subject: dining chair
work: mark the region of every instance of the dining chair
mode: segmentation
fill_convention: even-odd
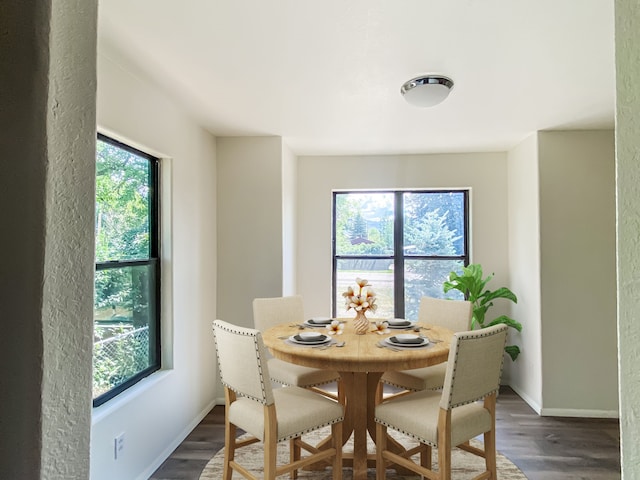
[[[240,327],[215,319],[213,326],[217,357],[221,380],[225,390],[225,443],[223,480],[231,480],[233,469],[250,479],[258,479],[235,460],[236,449],[258,442],[263,442],[264,458],[264,479],[273,480],[277,476],[289,473],[294,480],[299,469],[314,463],[332,460],[332,480],[342,480],[342,422],[344,418],[344,407],[340,403],[300,387],[273,388],[269,379],[269,369],[265,356],[266,351],[259,330]],[[302,441],[302,434],[331,425],[331,446],[321,451]],[[278,443],[289,440],[289,464],[277,465],[276,452]],[[236,439],[238,427],[248,433],[250,438]],[[302,450],[310,453],[303,457]]]
[[[390,400],[376,406],[375,411],[377,450],[376,480],[385,479],[385,469],[390,464],[396,464],[432,480],[451,480],[451,451],[454,446],[484,458],[486,471],[473,478],[497,480],[495,437],[495,411],[496,397],[500,384],[507,331],[505,324],[477,330],[456,333],[451,344],[443,391],[424,390]],[[418,446],[409,450],[407,455],[401,456],[387,449],[387,428],[399,431],[418,441]],[[484,449],[469,445],[469,440],[481,434],[484,434]],[[437,447],[438,471],[432,470],[431,460],[432,447]],[[420,453],[420,463],[415,462],[408,457]]]
[[[336,371],[307,367],[287,362],[274,358],[269,358],[268,362],[271,378],[274,382],[289,386],[296,386],[309,389],[344,403],[344,396],[340,375]],[[254,327],[262,332],[271,327],[283,323],[288,323],[300,325],[304,322],[304,303],[301,295],[280,297],[262,298],[254,298],[253,305]],[[334,382],[337,384],[337,395],[318,387]]]
[[[454,332],[467,331],[471,329],[471,322],[473,309],[471,302],[464,300],[454,300],[435,298],[424,295],[421,299],[418,316],[418,322],[442,326]],[[388,371],[383,374],[377,395],[378,402],[382,400],[384,383],[403,390],[399,393],[389,396],[389,398],[415,391],[441,389],[444,383],[446,363],[416,369],[397,371]]]

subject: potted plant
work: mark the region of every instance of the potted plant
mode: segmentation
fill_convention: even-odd
[[[486,316],[488,310],[493,304],[493,300],[501,298],[517,303],[517,297],[510,289],[503,287],[493,291],[485,288],[488,282],[493,278],[493,273],[483,279],[483,273],[482,266],[478,264],[471,264],[463,268],[461,276],[454,272],[450,273],[448,281],[444,282],[443,287],[445,294],[451,290],[458,290],[473,304],[472,329],[489,327],[498,324],[504,324],[517,330],[522,332],[522,324],[504,314],[488,322]],[[514,362],[521,351],[517,345],[509,345],[504,348]]]

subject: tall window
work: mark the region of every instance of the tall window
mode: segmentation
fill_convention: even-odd
[[[94,302],[93,404],[98,406],[160,368],[160,307],[159,222],[158,159],[102,135],[98,135],[96,167],[96,215],[95,220],[96,262]]]
[[[356,277],[366,278],[376,292],[378,308],[375,317],[417,319],[420,298],[426,295],[439,298],[445,298],[442,285],[451,271],[458,271],[469,263],[468,250],[468,190],[453,190],[449,191],[387,191],[365,192],[334,192],[333,213],[333,316],[344,314],[344,300],[341,293],[353,285]],[[460,298],[460,292],[451,292],[446,296],[450,298]]]

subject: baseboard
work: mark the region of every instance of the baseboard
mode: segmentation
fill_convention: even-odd
[[[538,415],[542,415],[541,414],[542,407],[528,395],[522,391],[517,387],[513,385],[509,385],[509,387],[529,405]]]
[[[543,408],[540,414],[541,416],[560,417],[570,417],[593,418],[606,418],[610,419],[615,418],[619,418],[619,411],[586,409],[574,409],[552,408]]]
[[[619,418],[619,412],[610,410],[580,409],[547,408],[542,407],[530,397],[515,386],[509,385],[509,386],[517,394],[540,416],[559,417],[595,418]]]
[[[215,405],[219,404],[217,398],[208,404],[189,424],[168,446],[149,466],[146,470],[137,477],[137,480],[147,480],[162,464],[171,454],[184,440],[213,408]]]

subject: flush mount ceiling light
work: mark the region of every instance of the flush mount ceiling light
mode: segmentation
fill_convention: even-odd
[[[413,105],[421,107],[429,107],[437,105],[447,98],[454,84],[450,78],[444,76],[434,75],[424,75],[412,79],[403,84],[401,88],[401,93],[407,102]]]

